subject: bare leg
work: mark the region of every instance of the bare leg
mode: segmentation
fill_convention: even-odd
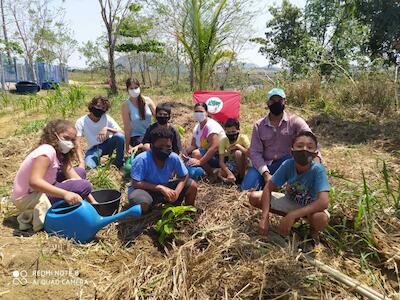
[[[248,198],[251,205],[257,208],[262,209],[262,203],[261,201],[262,191],[253,191],[248,193]]]
[[[185,197],[185,205],[190,205],[194,206],[195,205],[195,201],[197,194],[197,185],[195,181],[193,179],[189,187],[186,192]]]
[[[317,212],[308,216],[308,220],[311,226],[311,235],[314,236],[318,235],[320,231],[321,231],[325,228],[328,223],[329,218],[328,217],[325,212]]]
[[[238,168],[238,177],[243,178],[245,174],[246,161],[246,157],[240,150],[236,150],[234,154],[234,158],[237,166]]]

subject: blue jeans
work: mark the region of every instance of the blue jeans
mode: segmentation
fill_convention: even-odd
[[[111,155],[114,150],[116,150],[116,158],[114,162],[113,162],[118,168],[122,167],[124,159],[124,153],[125,139],[123,133],[116,133],[110,138],[109,138],[102,143],[91,148],[86,151],[85,156],[85,164],[88,168],[92,169],[96,168],[99,162],[100,157],[104,155]]]
[[[247,172],[244,178],[240,187],[241,191],[246,190],[252,189],[261,190],[264,186],[265,184],[263,176],[259,173],[257,169],[253,167],[251,167]],[[292,157],[291,155],[287,155],[278,160],[274,160],[268,167],[269,170],[271,175],[273,175],[283,162]]]

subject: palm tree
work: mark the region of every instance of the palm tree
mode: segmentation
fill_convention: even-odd
[[[208,85],[210,77],[214,70],[215,65],[223,58],[233,56],[232,51],[224,50],[226,35],[225,24],[221,19],[221,13],[226,5],[227,0],[221,0],[217,2],[214,13],[211,12],[213,8],[207,1],[197,0],[185,0],[185,6],[186,14],[181,32],[177,32],[177,37],[184,47],[189,57],[191,63],[193,67],[196,80],[199,90],[203,89]]]

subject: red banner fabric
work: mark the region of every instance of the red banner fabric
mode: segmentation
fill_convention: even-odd
[[[209,114],[216,120],[222,123],[226,121],[229,118],[233,118],[239,120],[240,114],[240,92],[220,91],[195,91],[193,94],[193,98],[194,102],[205,102],[207,105]]]

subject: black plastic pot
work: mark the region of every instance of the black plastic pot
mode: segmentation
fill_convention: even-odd
[[[99,214],[99,215],[104,216],[109,216],[114,214],[118,212],[119,208],[120,198],[121,200],[121,194],[119,191],[111,189],[102,189],[104,190],[99,190],[92,192],[92,194],[95,199],[98,203],[99,204],[92,204],[93,206]]]
[[[17,93],[24,93],[22,94],[31,93],[38,93],[36,92],[40,91],[40,87],[37,83],[28,81],[20,81],[16,83],[16,89]]]

